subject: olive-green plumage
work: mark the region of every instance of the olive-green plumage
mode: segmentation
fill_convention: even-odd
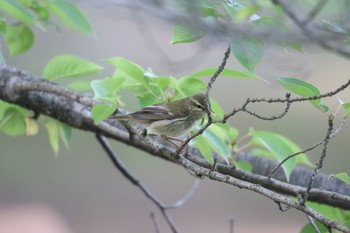
[[[198,120],[200,120],[206,113],[205,100],[205,96],[202,92],[189,97],[185,98],[166,103],[164,103],[146,107],[138,111],[125,115],[119,115],[111,116],[111,118],[122,120],[134,121],[143,125],[147,128],[148,132],[149,133],[167,136],[170,137],[178,137],[184,135],[190,131]]]

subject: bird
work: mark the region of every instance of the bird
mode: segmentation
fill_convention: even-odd
[[[173,139],[185,135],[191,131],[198,121],[206,115],[206,106],[205,95],[201,92],[191,96],[177,100],[159,104],[148,106],[139,110],[138,111],[123,115],[113,115],[109,118],[139,123],[145,127],[147,131],[147,134],[154,134],[159,135],[166,139]],[[212,112],[211,109],[208,111]]]

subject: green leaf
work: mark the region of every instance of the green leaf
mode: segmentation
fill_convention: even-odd
[[[203,31],[198,28],[194,28],[189,26],[190,25],[185,25],[178,23],[174,26],[173,30],[173,34],[170,44],[184,43],[188,43],[196,41],[200,39],[207,34]]]
[[[8,48],[11,55],[17,55],[24,52],[28,51],[33,45],[34,41],[34,35],[31,29],[26,25],[22,23],[14,25],[7,25],[5,37],[5,40]]]
[[[234,16],[235,20],[239,21],[243,21],[244,20],[251,17],[254,14],[260,9],[260,6],[256,5],[254,5],[250,6],[242,7],[236,11]]]
[[[80,91],[78,92],[84,91],[91,90],[91,86],[89,81],[79,81],[77,82],[73,82],[67,85],[67,87],[76,91]]]
[[[278,77],[277,79],[278,83],[286,89],[298,95],[305,97],[319,96],[320,92],[318,88],[309,83],[295,78],[285,77]],[[324,112],[328,111],[328,107],[319,103],[321,102],[320,98],[315,100],[311,100],[310,102],[317,108]]]
[[[11,108],[12,106],[16,106],[11,104],[10,104],[1,100],[0,101],[0,122],[4,117],[7,109]]]
[[[270,151],[262,148],[254,148],[252,149],[251,149],[249,153],[260,157],[265,157],[263,158],[274,160],[275,158],[274,154]]]
[[[5,34],[6,32],[7,24],[6,19],[1,16],[0,17],[0,33],[1,33]]]
[[[301,42],[295,39],[292,40],[292,38],[285,36],[283,36],[283,34],[288,35],[287,33],[291,34],[292,32],[288,27],[279,20],[277,18],[267,17],[262,17],[258,19],[251,22],[249,23],[256,28],[254,29],[260,32],[267,32],[271,31],[281,33],[281,37],[275,36],[276,43],[283,47],[284,48],[288,47],[296,50],[302,52],[302,46]]]
[[[350,185],[350,177],[347,173],[343,172],[341,173],[340,173],[333,175],[335,177],[341,180]]]
[[[213,17],[215,18],[219,16],[219,12],[218,11],[214,6],[214,5],[211,0],[205,0],[197,1],[194,3],[190,1],[184,0],[179,0],[175,1],[178,5],[182,10],[182,11],[191,14],[189,13],[193,13],[194,8],[196,12],[195,13],[203,17]]]
[[[254,78],[254,79],[258,78],[257,76],[252,73],[248,72],[244,72],[231,69],[227,68],[224,68],[220,74],[220,76],[224,77],[239,78]],[[206,68],[192,74],[191,77],[197,78],[208,77],[212,77],[217,70],[217,68]]]
[[[144,107],[152,105],[159,103],[160,97],[161,96],[156,96],[149,92],[146,92],[142,94],[143,95],[138,96],[139,101],[139,105],[142,107]]]
[[[230,42],[230,47],[232,52],[236,58],[240,63],[242,65],[249,71],[253,73],[255,68],[260,62],[262,59],[264,52],[264,44],[259,39],[250,37],[246,38],[244,38],[237,36],[232,36]]]
[[[315,233],[315,230],[313,226],[309,223],[308,223],[301,229],[300,233]],[[315,223],[320,233],[327,233],[329,232],[327,228],[322,224],[321,223],[316,221]]]
[[[58,125],[59,137],[63,143],[67,150],[69,150],[70,146],[71,139],[72,135],[72,128],[66,124],[61,122],[57,122]]]
[[[0,49],[0,65],[6,65],[6,63],[5,59],[1,50],[1,46]]]
[[[170,78],[168,77],[154,77],[149,79],[151,82],[151,87],[153,83],[154,84],[159,88],[159,89],[164,90],[169,87],[170,83]]]
[[[29,10],[28,10],[19,3],[17,2],[19,1],[9,0],[1,0],[0,3],[0,10],[2,10],[14,18],[24,23],[25,24],[35,25],[39,27],[41,27],[39,21],[31,14]]]
[[[109,101],[109,102],[114,103],[117,101],[117,97],[116,92],[119,90],[123,83],[125,79],[123,78],[111,78],[107,77],[107,78],[100,80],[95,80],[91,81],[91,86],[95,94],[94,99],[97,99]]]
[[[305,205],[313,209],[326,217],[331,219],[332,220],[337,221],[338,217],[336,211],[337,209],[333,207],[323,204],[321,204],[313,202],[307,201]]]
[[[273,134],[277,137],[287,146],[294,152],[292,153],[297,153],[301,151],[301,148],[289,139],[283,136],[278,134]],[[314,166],[310,161],[305,153],[302,153],[295,156],[296,162],[299,164],[301,164],[309,166]]]
[[[79,77],[92,75],[97,73],[103,68],[95,64],[82,58],[72,55],[60,55],[62,56],[57,56],[50,60],[44,69],[43,74],[44,79],[52,80],[69,77]]]
[[[235,161],[234,164],[235,166],[245,171],[250,172],[252,171],[252,165],[247,162],[239,162]]]
[[[212,126],[210,126],[202,134],[207,141],[207,142],[211,147],[213,149],[228,163],[228,159],[230,158],[230,152],[228,147],[223,138],[218,135],[220,134],[216,134],[213,129]]]
[[[195,78],[193,78],[189,76],[190,77],[186,77],[182,78],[178,81],[178,85],[181,90],[186,96],[190,96],[199,92],[203,90],[207,87],[207,84],[204,82]]]
[[[48,130],[49,141],[52,148],[56,156],[57,156],[59,152],[60,140],[62,141],[67,150],[69,150],[70,146],[72,131],[71,127],[67,125],[64,123],[51,119],[46,123],[47,132]]]
[[[93,33],[92,28],[89,22],[83,13],[74,5],[73,4],[63,0],[58,0],[51,2],[49,6],[49,9],[57,15],[67,26],[72,28],[77,31],[81,32],[85,34],[90,35]]]
[[[218,119],[222,119],[224,116],[224,112],[220,105],[214,100],[212,99],[210,99],[211,107],[212,111],[214,112],[215,116],[213,116],[213,118]]]
[[[191,140],[190,145],[198,149],[203,157],[209,162],[212,164],[213,164],[214,160],[212,155],[211,148],[207,142],[203,135],[198,135],[195,139]]]
[[[38,3],[32,2],[30,6],[29,6],[32,11],[36,14],[38,19],[41,21],[48,21],[50,17],[49,9],[45,7],[40,6]]]
[[[25,120],[26,130],[26,135],[29,136],[36,135],[39,129],[39,127],[36,120],[35,120],[31,118],[25,117],[24,120]]]
[[[253,144],[262,146],[272,152],[276,159],[280,162],[286,158],[287,156],[295,153],[293,150],[292,146],[283,139],[283,136],[266,131],[255,131],[252,129],[250,129],[250,133],[253,137],[252,142]],[[284,163],[283,162],[282,167],[288,182],[291,172],[292,174],[292,171],[296,165],[296,158],[292,157]]]
[[[146,87],[150,86],[149,85],[149,78],[148,78],[144,75],[145,71],[143,68],[136,64],[126,59],[119,57],[115,57],[113,58],[107,59],[106,61],[116,67],[117,69],[113,76],[114,77],[120,77],[124,78],[128,81],[131,80],[136,81]]]
[[[25,119],[22,113],[22,112],[15,108],[8,108],[4,113],[2,118],[0,122],[0,131],[1,131],[11,136],[15,136],[24,135],[26,132],[26,124]]]
[[[46,126],[48,132],[49,140],[51,146],[56,156],[58,155],[59,151],[59,131],[58,124],[56,122],[52,121],[47,123]]]
[[[346,115],[348,115],[349,117],[350,113],[350,103],[345,103],[341,105],[345,110],[346,111]]]
[[[99,124],[100,123],[109,116],[115,112],[118,107],[118,105],[116,104],[97,104],[92,108],[91,113],[95,124]]]

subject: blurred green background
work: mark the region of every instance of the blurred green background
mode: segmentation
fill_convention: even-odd
[[[92,134],[74,130],[70,153],[61,148],[60,155],[56,158],[49,145],[45,127],[41,125],[38,136],[13,138],[0,133],[0,215],[3,207],[20,204],[36,204],[47,207],[61,217],[71,231],[77,233],[156,232],[149,213],[154,211],[163,233],[170,231],[157,208],[134,186],[123,177],[112,165]],[[95,31],[95,37],[89,37],[61,28],[57,31],[44,32],[36,31],[36,41],[33,49],[23,55],[12,57],[5,55],[8,64],[28,71],[40,76],[43,68],[49,59],[58,54],[75,54],[107,67],[109,66],[101,60],[119,55],[135,62],[146,68],[150,67],[155,73],[180,77],[206,67],[215,67],[219,65],[227,46],[224,40],[213,37],[200,43],[180,45],[169,45],[172,32],[171,25],[142,13],[142,21],[135,21],[132,10],[115,8],[107,9],[86,7],[82,8],[87,14]],[[282,213],[274,202],[252,192],[204,179],[190,200],[180,208],[169,212],[181,232],[228,232],[230,218],[234,219],[236,232],[298,232],[307,221],[306,215],[293,210]],[[263,62],[257,67],[257,74],[266,79],[269,83],[253,80],[219,78],[212,89],[212,97],[220,103],[227,112],[243,103],[247,97],[283,97],[285,93],[273,79],[277,76],[287,76],[301,78],[316,85],[323,92],[334,90],[349,79],[350,67],[348,61],[331,54],[327,54],[310,43],[302,54],[292,51],[286,52],[279,48],[268,47]],[[112,142],[113,147],[131,171],[165,203],[173,203],[187,193],[194,180],[185,169],[116,142]],[[258,130],[269,130],[285,135],[296,142],[302,149],[323,139],[327,129],[327,118],[307,103],[293,105],[288,115],[281,120],[269,122],[258,120],[245,114],[240,114],[230,120],[230,124],[238,128],[243,136],[251,126]],[[328,173],[349,172],[350,157],[349,152],[349,126],[346,126],[341,134],[331,141],[323,172]],[[255,105],[254,111],[268,115],[279,113],[283,109],[283,105]],[[123,98],[129,110],[138,109],[136,98]],[[228,63],[229,68],[244,70],[231,56]],[[338,105],[336,98],[325,100],[334,112]],[[312,161],[317,161],[321,150],[315,150],[309,154]],[[346,102],[350,100],[350,93],[348,90],[338,95]],[[101,77],[111,74],[112,67],[103,70]],[[147,38],[151,38],[159,47],[154,47]],[[163,52],[173,63],[166,62]]]

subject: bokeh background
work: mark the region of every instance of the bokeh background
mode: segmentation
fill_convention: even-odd
[[[56,157],[50,147],[44,125],[37,136],[13,138],[0,133],[0,232],[75,233],[156,232],[150,214],[154,212],[163,233],[170,231],[157,208],[134,186],[129,182],[114,168],[92,134],[74,130],[71,148],[69,153],[62,148],[60,154]],[[195,44],[169,45],[173,29],[170,24],[150,15],[121,7],[99,7],[84,3],[82,7],[94,27],[95,36],[88,37],[61,27],[57,30],[48,32],[36,31],[36,41],[32,50],[20,56],[11,57],[4,53],[8,64],[28,71],[40,76],[44,66],[53,56],[61,54],[72,54],[80,56],[106,67],[100,76],[102,78],[111,74],[112,69],[102,59],[120,56],[131,60],[146,68],[150,67],[155,73],[180,77],[206,67],[215,67],[219,65],[227,46],[227,42],[221,38],[212,37]],[[307,221],[306,215],[293,210],[282,213],[274,202],[255,193],[204,179],[190,200],[180,208],[169,212],[180,232],[229,232],[229,219],[234,219],[234,232],[298,232]],[[278,76],[287,76],[300,78],[317,85],[323,92],[334,90],[349,79],[350,67],[347,60],[325,52],[314,45],[308,44],[303,53],[268,46],[263,60],[257,69],[257,74],[269,82],[223,78],[219,78],[212,90],[212,97],[220,103],[227,112],[231,109],[242,104],[247,97],[283,97],[285,92],[273,79]],[[156,195],[165,203],[172,203],[183,197],[191,187],[195,179],[184,169],[117,142],[112,142],[113,147],[126,165]],[[317,142],[323,138],[327,129],[327,118],[308,103],[293,105],[289,114],[283,119],[271,122],[261,121],[244,114],[238,115],[228,122],[239,129],[241,135],[246,134],[250,127],[260,130],[269,130],[285,135],[304,148]],[[322,172],[329,173],[350,172],[349,140],[350,130],[347,125],[341,134],[331,141],[327,158]],[[279,112],[284,107],[277,105],[255,105],[254,110],[261,113],[271,115]],[[136,98],[126,93],[124,100],[129,110],[138,109]],[[338,105],[336,98],[330,98],[325,101],[334,113]],[[231,56],[227,66],[234,69],[244,70]],[[309,153],[311,161],[316,161],[320,154],[320,149]],[[345,101],[349,101],[350,94],[348,90],[338,95]]]

